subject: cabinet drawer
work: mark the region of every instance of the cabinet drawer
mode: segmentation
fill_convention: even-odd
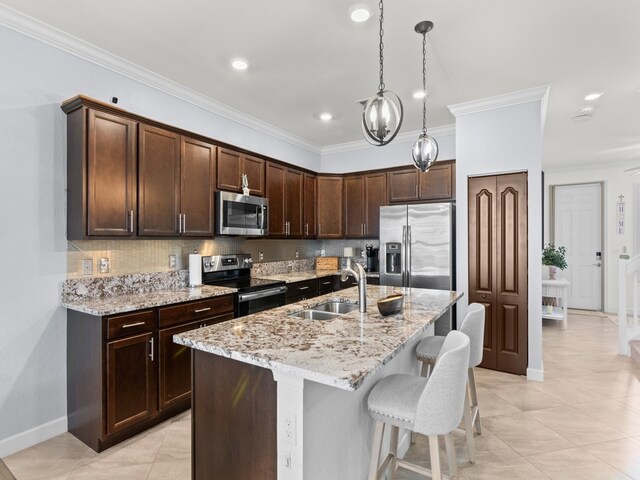
[[[317,296],[318,288],[318,282],[316,278],[311,280],[291,283],[287,285],[288,289],[286,294],[286,298],[289,299],[293,297],[303,296],[307,298],[311,298]]]
[[[107,339],[111,339],[148,331],[154,329],[155,325],[155,312],[151,310],[139,312],[112,317],[107,319]]]
[[[164,327],[199,319],[212,317],[228,313],[232,313],[234,309],[234,304],[233,295],[222,296],[200,301],[196,301],[169,307],[164,307],[159,309],[159,326]]]
[[[337,289],[337,283],[338,276],[332,276],[322,277],[318,279],[318,286],[319,294],[324,294],[332,292]]]

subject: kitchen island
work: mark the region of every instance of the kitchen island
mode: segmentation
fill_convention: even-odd
[[[356,287],[174,336],[175,342],[192,348],[193,401],[192,406],[192,474],[195,479],[221,478],[302,479],[360,479],[366,477],[370,457],[372,422],[366,410],[366,396],[377,380],[391,373],[419,373],[414,351],[418,340],[432,333],[432,323],[461,297],[458,292],[392,287],[367,286],[367,313],[354,311],[327,321],[301,319],[290,314],[332,300],[356,303],[358,295]],[[376,300],[396,292],[405,293],[404,310],[398,314],[382,318],[376,307]]]

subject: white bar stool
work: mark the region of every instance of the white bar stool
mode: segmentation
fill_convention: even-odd
[[[481,435],[482,431],[474,371],[474,367],[481,363],[483,354],[485,311],[484,306],[478,303],[473,303],[468,306],[467,313],[459,330],[467,335],[470,340],[470,353],[468,369],[468,387],[465,397],[465,403],[464,420],[469,456],[471,463],[475,463],[474,425],[477,434]],[[432,336],[424,339],[418,344],[416,351],[418,360],[422,362],[421,376],[428,377],[437,359],[445,340],[444,336]],[[415,439],[412,435],[412,444]]]
[[[461,332],[451,331],[442,345],[441,353],[430,377],[426,378],[413,375],[395,374],[385,377],[374,386],[368,397],[368,412],[376,421],[372,449],[369,480],[378,480],[384,475],[388,467],[392,466],[392,479],[398,467],[403,467],[438,480],[442,479],[439,454],[438,435],[444,435],[449,467],[450,477],[457,477],[457,465],[452,433],[462,419],[465,400],[466,376],[469,354],[469,338]],[[397,458],[399,427],[428,436],[430,450],[431,470]],[[390,452],[382,463],[379,463],[384,429],[387,424],[391,426],[390,445]]]

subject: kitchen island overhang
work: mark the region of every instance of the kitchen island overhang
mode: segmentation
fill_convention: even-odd
[[[414,350],[418,340],[433,332],[433,323],[463,295],[457,292],[409,288],[368,286],[367,290],[368,308],[366,313],[351,312],[329,321],[299,319],[288,314],[331,300],[355,302],[358,294],[356,287],[175,336],[173,341],[192,348],[193,368],[192,454],[193,478],[277,478],[282,479],[365,478],[369,462],[372,424],[366,410],[366,396],[377,380],[391,373],[419,373]],[[377,310],[376,300],[396,292],[405,293],[405,306],[401,313],[383,318]]]

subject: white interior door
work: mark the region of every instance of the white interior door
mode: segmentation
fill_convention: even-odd
[[[567,300],[569,308],[585,309],[598,311],[602,309],[602,237],[601,184],[593,184],[562,186],[554,186],[554,239],[553,243],[557,246],[565,246],[567,250],[567,257],[568,269],[564,271],[564,276],[570,283],[569,291]]]

